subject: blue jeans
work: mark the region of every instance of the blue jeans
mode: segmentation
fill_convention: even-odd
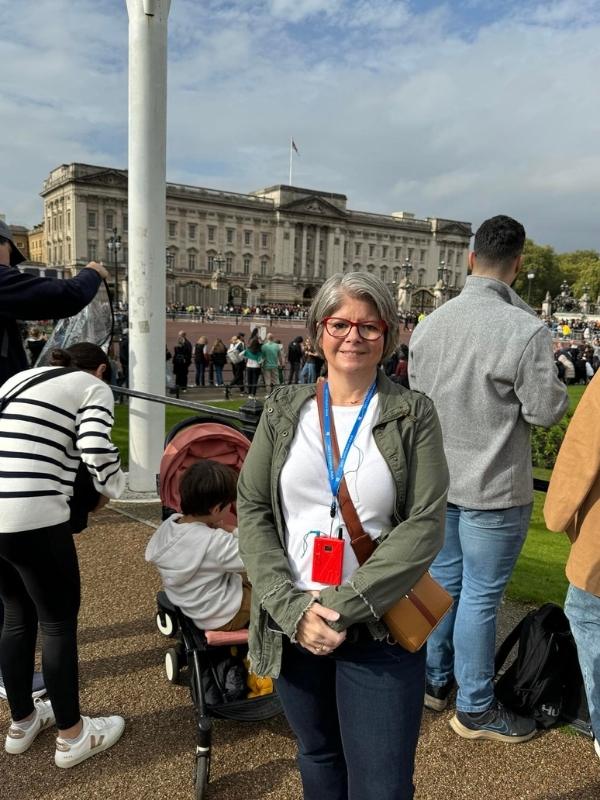
[[[567,594],[564,609],[570,623],[571,628],[577,647],[578,656],[583,676],[593,730],[596,739],[600,741],[600,597],[570,585]]]
[[[456,703],[457,709],[464,712],[477,712],[487,710],[494,702],[493,684],[497,610],[527,534],[532,505],[495,510],[476,510],[464,508],[448,503],[444,545],[431,567],[431,575],[448,590],[454,599],[454,606],[428,640],[427,655],[427,681],[434,686],[441,686],[455,677],[459,688]]]
[[[300,375],[300,383],[307,384],[316,382],[316,365],[311,362],[306,362],[302,368]]]
[[[277,688],[288,721],[298,739],[298,763],[302,779],[304,800],[411,800],[414,795],[413,777],[414,760],[421,719],[425,677],[425,652],[410,653],[399,646],[371,640],[343,644],[329,656],[315,656],[301,647],[284,640],[283,664]]]

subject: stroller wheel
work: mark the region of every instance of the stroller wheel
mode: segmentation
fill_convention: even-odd
[[[165,655],[165,669],[167,677],[170,682],[175,684],[178,683],[181,665],[179,654],[176,648],[169,648]]]
[[[205,800],[208,796],[208,787],[210,760],[209,756],[203,755],[196,757],[194,777],[195,783],[195,796],[196,800]]]
[[[156,617],[156,624],[160,633],[168,637],[173,636],[176,627],[173,618],[168,612],[162,610],[157,612]]]

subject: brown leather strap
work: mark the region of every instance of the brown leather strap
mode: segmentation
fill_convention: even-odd
[[[435,627],[439,621],[429,610],[427,607],[417,596],[412,589],[405,595],[409,601],[413,604],[432,627]]]
[[[351,540],[351,545],[360,565],[366,561],[375,549],[375,545],[369,534],[365,532],[363,528],[348,490],[345,477],[343,477],[338,489],[338,504]],[[316,385],[317,395],[317,403],[322,436],[325,448],[324,413],[324,389],[325,381],[319,380]],[[334,470],[338,466],[340,455],[333,415],[330,414],[330,430],[334,463]]]

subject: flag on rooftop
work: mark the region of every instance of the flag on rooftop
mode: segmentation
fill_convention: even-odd
[[[298,155],[299,153],[299,151],[297,146],[295,142],[292,137],[291,144],[293,149]]]

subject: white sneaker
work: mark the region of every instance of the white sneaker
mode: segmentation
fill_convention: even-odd
[[[594,739],[594,743],[595,751],[599,758],[600,758],[600,743],[598,739]]]
[[[12,721],[5,742],[5,749],[7,753],[14,754],[18,754],[26,752],[41,731],[55,724],[55,716],[50,701],[37,698],[34,701],[34,717],[30,727],[24,728]]]
[[[125,720],[119,716],[91,718],[86,716],[82,716],[83,726],[80,736],[76,740],[72,740],[56,737],[55,765],[62,768],[69,768],[78,764],[90,757],[109,748],[119,740],[123,733],[125,725]]]

